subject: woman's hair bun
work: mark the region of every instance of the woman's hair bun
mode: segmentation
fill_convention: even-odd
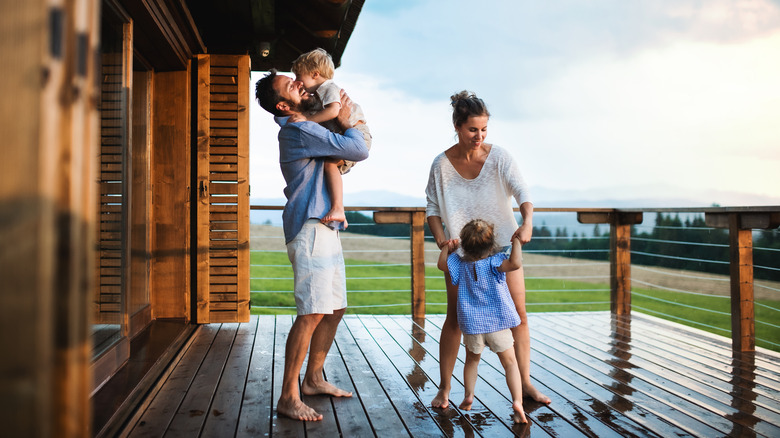
[[[475,99],[477,98],[475,94],[475,93],[465,90],[463,90],[451,96],[451,104],[454,108],[455,107],[459,101],[466,99]]]
[[[451,96],[451,105],[453,109],[453,123],[456,127],[460,126],[472,116],[491,116],[483,100],[477,97],[476,94],[467,90],[464,90]]]

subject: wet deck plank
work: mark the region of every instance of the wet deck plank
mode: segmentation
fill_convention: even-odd
[[[423,321],[414,322],[410,316],[347,316],[342,322],[325,366],[326,379],[354,392],[353,398],[306,397],[306,401],[323,413],[324,421],[307,424],[276,416],[274,405],[280,391],[286,338],[294,319],[290,316],[253,316],[248,324],[214,324],[201,326],[176,360],[171,370],[124,430],[123,436],[366,436],[455,437],[480,436],[577,437],[753,436],[780,437],[780,354],[764,350],[732,359],[730,340],[644,315],[613,319],[608,312],[529,314],[532,338],[532,375],[535,385],[553,399],[552,405],[543,405],[526,399],[524,405],[530,424],[511,424],[511,402],[498,356],[486,350],[482,357],[474,405],[470,412],[456,408],[463,396],[462,376],[465,353],[461,348],[454,374],[450,408],[442,410],[429,408],[438,384],[438,340],[444,315],[430,315]]]

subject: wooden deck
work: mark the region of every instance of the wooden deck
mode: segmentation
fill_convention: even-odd
[[[209,324],[199,328],[123,430],[124,436],[225,437],[326,437],[529,436],[533,437],[720,436],[780,436],[780,355],[763,350],[740,360],[732,360],[730,340],[643,315],[614,321],[608,312],[529,314],[532,337],[532,372],[536,385],[553,399],[549,406],[527,401],[525,405],[529,425],[511,425],[508,392],[497,357],[487,350],[483,355],[473,411],[461,412],[455,408],[462,397],[462,360],[456,365],[451,407],[443,410],[429,408],[438,382],[438,337],[444,315],[430,315],[417,326],[409,316],[346,316],[326,363],[326,379],[355,392],[352,398],[309,397],[306,401],[325,415],[322,422],[304,423],[276,417],[273,407],[280,389],[285,339],[293,320],[291,316],[253,316],[249,324]]]

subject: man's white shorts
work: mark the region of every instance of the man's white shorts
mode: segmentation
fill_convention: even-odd
[[[464,344],[468,350],[475,354],[481,354],[486,344],[494,353],[499,353],[513,347],[514,341],[512,333],[510,329],[504,329],[495,332],[484,334],[464,334],[463,337]]]
[[[287,245],[288,256],[292,264],[294,275],[294,293],[298,315],[313,314],[331,314],[336,310],[347,307],[345,270],[342,249],[338,232],[321,223],[318,219],[309,219],[304,224],[300,232]]]

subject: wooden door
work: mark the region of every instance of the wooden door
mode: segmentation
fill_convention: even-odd
[[[249,194],[248,176],[249,124],[248,112],[249,98],[250,60],[248,55],[200,55],[197,59],[197,78],[194,83],[193,99],[197,114],[196,126],[197,162],[194,189],[196,224],[195,254],[196,274],[194,320],[199,323],[220,322],[247,322],[249,318]]]

